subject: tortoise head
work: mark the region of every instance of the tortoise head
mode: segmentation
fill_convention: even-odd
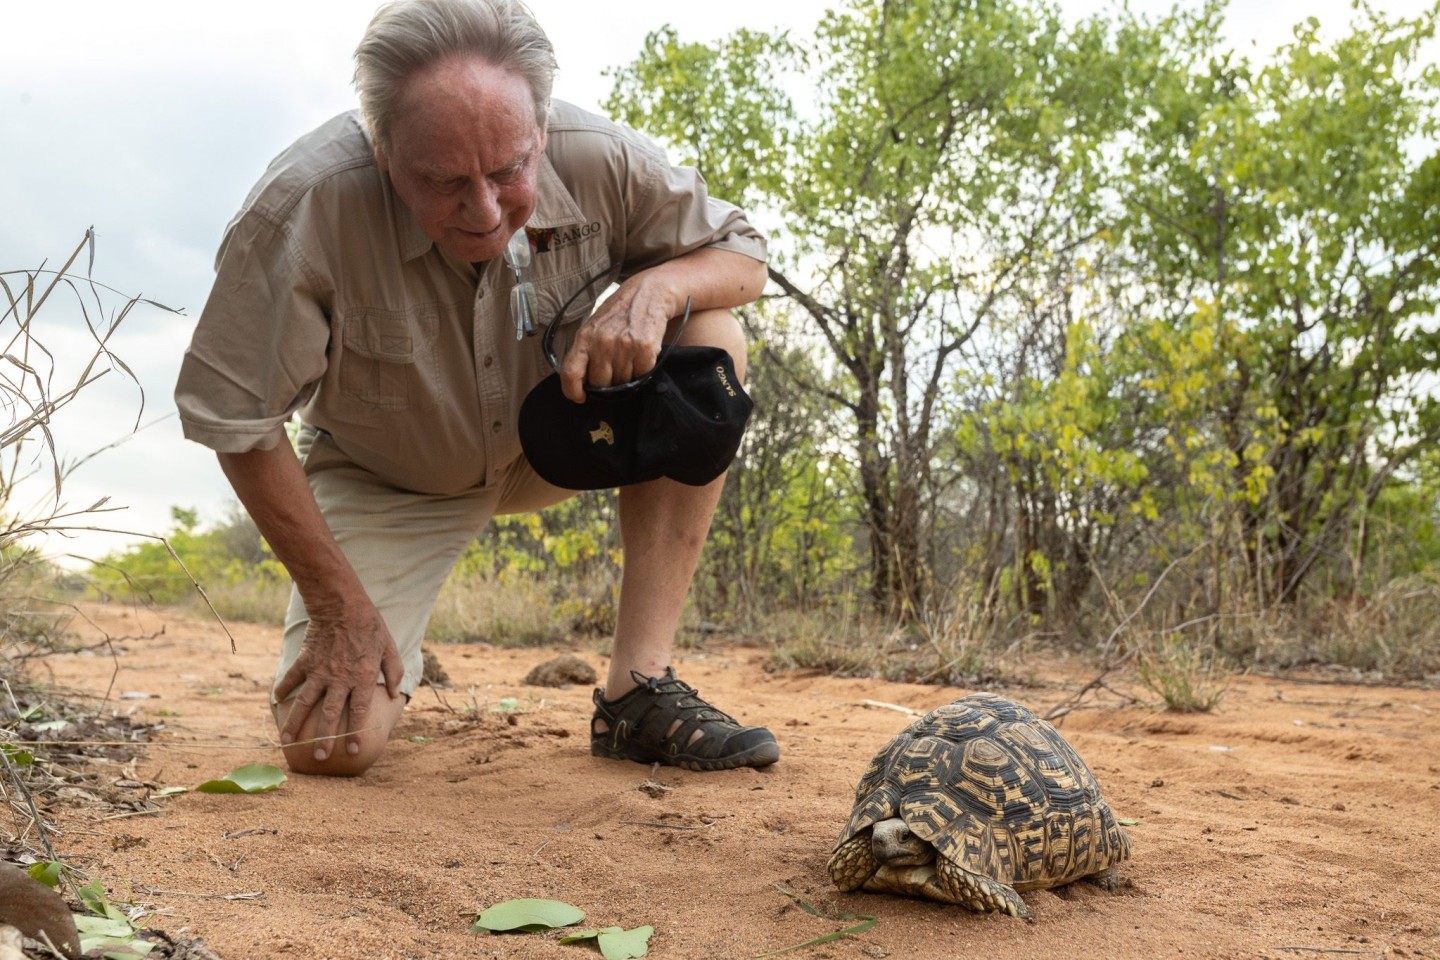
[[[938,883],[935,847],[914,834],[901,818],[895,817],[874,824],[869,841],[870,853],[876,866],[873,873],[864,881],[863,890],[943,901],[950,900]]]
[[[881,866],[898,867],[922,866],[933,861],[936,854],[935,848],[915,835],[901,818],[894,817],[875,824],[872,829],[871,840],[871,850],[876,860]]]
[[[909,895],[925,895],[914,891],[934,874],[935,847],[914,835],[902,819],[894,816],[889,816],[857,829],[847,829],[833,851],[826,867],[838,888],[847,892],[860,889],[885,891]]]

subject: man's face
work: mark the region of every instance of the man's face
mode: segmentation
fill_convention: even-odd
[[[479,262],[499,257],[513,233],[522,228],[535,207],[537,174],[546,139],[544,128],[536,124],[534,102],[528,86],[518,75],[476,58],[443,61],[406,80],[391,127],[389,150],[376,146],[377,163],[388,173],[397,194],[415,217],[424,233],[444,251],[464,261]]]

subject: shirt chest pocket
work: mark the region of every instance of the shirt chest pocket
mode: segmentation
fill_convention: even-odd
[[[438,403],[437,374],[435,367],[435,344],[439,321],[439,306],[419,305],[408,311],[361,307],[347,312],[341,319],[338,382],[341,393],[348,399],[373,408],[386,410],[425,409]]]
[[[601,256],[559,275],[537,278],[536,284],[540,319],[543,324],[558,324],[563,334],[559,342],[565,343],[573,336],[576,325],[591,315],[597,303],[617,277],[607,257]]]

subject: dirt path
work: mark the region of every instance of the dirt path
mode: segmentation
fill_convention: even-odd
[[[853,785],[874,751],[909,722],[902,713],[860,705],[867,699],[923,710],[969,691],[763,672],[761,652],[742,648],[683,653],[680,674],[725,709],[774,728],[785,755],[770,770],[696,774],[604,761],[588,756],[589,690],[527,688],[523,675],[553,652],[441,646],[437,652],[455,686],[443,698],[423,687],[378,766],[355,782],[293,776],[278,792],[257,796],[182,795],[166,800],[164,814],[104,821],[80,807],[62,820],[61,855],[77,856],[116,890],[158,909],[157,926],[197,937],[228,960],[243,958],[572,958],[599,956],[542,936],[467,933],[474,911],[513,897],[556,897],[588,911],[587,925],[655,926],[650,955],[659,958],[745,958],[803,942],[846,925],[804,914],[774,888],[783,885],[823,911],[872,914],[879,923],[859,936],[789,955],[816,958],[1215,958],[1440,957],[1440,695],[1433,691],[1238,679],[1217,715],[1180,717],[1093,699],[1061,721],[1061,729],[1092,766],[1118,816],[1136,819],[1129,888],[1116,896],[1085,885],[1026,895],[1036,922],[970,915],[954,907],[867,894],[839,895],[825,875],[824,862],[851,805]],[[265,703],[277,630],[239,625],[236,656],[215,625],[176,614],[109,607],[92,612],[121,650],[114,686],[118,706],[165,718],[169,730],[138,765],[141,780],[188,787],[249,762],[279,762]],[[100,694],[111,682],[112,662],[104,652],[50,657],[57,681]],[[1006,693],[1043,713],[1089,678],[1084,669],[1034,668],[1046,682]],[[522,712],[506,715],[489,709],[513,697]],[[603,658],[580,651],[603,674]]]

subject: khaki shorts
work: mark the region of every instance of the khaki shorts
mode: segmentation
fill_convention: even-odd
[[[418,686],[423,668],[421,644],[434,603],[452,566],[494,515],[532,512],[573,497],[575,492],[553,486],[538,477],[523,457],[514,461],[498,484],[453,495],[428,495],[397,489],[351,462],[327,434],[307,425],[302,428],[297,445],[312,491],[335,538],[388,627],[402,659],[404,674],[400,689],[409,698]],[[298,658],[309,617],[297,591],[292,588],[276,682]]]

